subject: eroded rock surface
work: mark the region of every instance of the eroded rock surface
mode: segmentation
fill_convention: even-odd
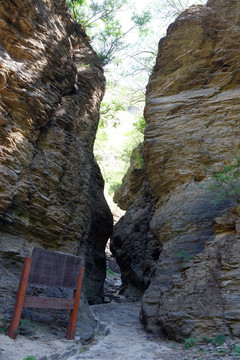
[[[202,252],[195,256],[191,263],[187,262],[181,266],[181,273],[172,277],[172,288],[161,292],[159,306],[159,320],[167,333],[174,334],[177,340],[183,340],[183,338],[192,336],[200,339],[202,336],[208,338],[214,338],[220,335],[232,335],[240,337],[240,310],[239,306],[240,300],[239,283],[240,279],[239,262],[240,240],[240,216],[238,207],[216,219],[214,226],[216,232],[213,240],[205,244],[205,248]]]
[[[103,95],[105,86],[105,78],[98,58],[92,49],[82,28],[73,21],[63,0],[24,0],[14,1],[7,0],[0,3],[0,176],[0,305],[0,317],[9,318],[12,311],[22,264],[23,258],[30,255],[32,246],[38,246],[85,257],[87,252],[85,279],[92,289],[89,295],[92,301],[101,299],[105,274],[104,262],[105,258],[104,248],[112,229],[112,216],[103,196],[103,180],[93,155],[93,145],[99,118],[99,105]],[[88,296],[89,285],[84,290]]]
[[[146,127],[143,151],[146,175],[152,194],[153,204],[145,217],[150,222],[146,232],[138,239],[126,236],[139,222],[137,214],[146,207],[146,201],[137,201],[143,193],[141,189],[127,210],[124,220],[125,226],[117,226],[113,238],[122,238],[122,254],[131,246],[131,258],[121,257],[126,263],[121,268],[132,268],[134,254],[141,245],[141,239],[150,234],[157,239],[160,256],[155,261],[155,268],[150,277],[151,283],[143,296],[141,318],[148,330],[174,337],[181,340],[192,335],[211,337],[221,333],[228,335],[239,336],[240,330],[239,314],[236,308],[240,298],[239,288],[240,263],[234,255],[233,266],[231,243],[238,247],[238,236],[235,229],[221,236],[216,236],[214,222],[236,204],[232,199],[214,205],[208,193],[198,186],[205,184],[214,173],[223,170],[224,165],[234,162],[234,156],[239,154],[240,93],[239,60],[240,38],[240,3],[235,0],[230,2],[218,0],[212,0],[205,6],[194,6],[182,13],[179,17],[168,29],[167,36],[160,41],[156,64],[148,83],[145,112]],[[144,258],[150,256],[146,246],[139,257]],[[226,301],[226,292],[229,292],[229,301]],[[229,285],[225,280],[229,277]]]

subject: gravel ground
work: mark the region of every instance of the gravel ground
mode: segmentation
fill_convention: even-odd
[[[196,359],[203,360],[227,360],[240,359],[240,352],[236,351],[240,345],[235,342],[228,340],[220,346],[214,343],[200,345],[195,343],[190,348],[185,349],[188,343],[182,344],[167,340],[162,340],[155,336],[145,332],[139,320],[140,302],[132,302],[125,299],[119,299],[106,304],[96,305],[91,307],[100,326],[96,332],[96,342],[88,347],[82,348],[80,353],[74,356],[69,357],[68,360],[86,359],[115,360],[192,360]]]
[[[47,337],[47,332],[41,335],[38,339],[19,335],[15,341],[0,333],[0,360],[24,360],[27,356],[32,355],[38,360],[79,360],[77,359],[100,360],[179,360],[240,360],[240,341],[235,341],[227,339],[220,345],[217,341],[206,344],[199,344],[192,339],[190,339],[184,344],[162,339],[152,334],[146,333],[139,320],[139,314],[141,305],[140,301],[133,301],[115,294],[121,283],[119,270],[109,256],[108,259],[108,276],[105,285],[105,304],[90,306],[95,316],[97,326],[93,343],[86,345],[81,345],[79,339],[68,341],[62,338],[54,339],[52,334]]]

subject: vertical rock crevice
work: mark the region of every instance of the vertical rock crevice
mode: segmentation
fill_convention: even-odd
[[[121,276],[122,284],[120,292],[128,297],[137,298],[141,298],[144,292],[150,284],[155,268],[155,263],[159,256],[161,250],[157,239],[150,230],[150,223],[155,210],[154,196],[149,185],[145,172],[145,167],[139,159],[142,159],[142,153],[143,149],[141,143],[133,152],[130,163],[130,167],[124,178],[121,186],[116,192],[114,196],[114,200],[122,210],[127,210],[125,214],[114,227],[114,231],[111,240],[111,250],[121,270]]]

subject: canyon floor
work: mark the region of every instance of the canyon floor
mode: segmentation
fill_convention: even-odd
[[[97,332],[96,343],[87,348],[81,349],[82,353],[68,358],[68,360],[73,360],[84,359],[93,360],[97,359],[104,360],[167,360],[192,360],[197,359],[202,360],[209,359],[207,360],[240,359],[240,356],[234,353],[227,355],[222,353],[230,350],[233,345],[231,341],[220,346],[215,344],[201,345],[197,345],[185,350],[185,344],[181,344],[168,340],[161,340],[157,337],[151,334],[145,332],[139,320],[140,302],[136,302],[124,301],[119,303],[114,301],[108,304],[98,305],[93,306],[93,311],[95,315],[106,327],[107,331],[105,337],[101,332]]]
[[[120,274],[109,274],[106,284],[106,303],[98,305],[93,305],[91,308],[96,319],[97,326],[93,342],[89,344],[81,345],[78,339],[68,341],[62,338],[58,338],[40,337],[36,339],[32,339],[26,336],[19,335],[16,340],[12,340],[4,335],[0,335],[0,360],[79,360],[77,359],[100,360],[176,360],[216,360],[240,359],[240,354],[233,349],[240,348],[240,344],[238,344],[232,340],[228,340],[219,347],[216,343],[204,344],[196,344],[188,349],[185,349],[186,344],[181,344],[167,339],[163,340],[156,336],[145,332],[142,325],[139,320],[139,314],[141,305],[140,301],[135,301],[113,294],[120,282]]]

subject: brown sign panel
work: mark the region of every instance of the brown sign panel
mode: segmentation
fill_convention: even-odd
[[[39,308],[44,309],[42,308],[59,309],[73,309],[74,307],[74,299],[56,298],[31,296],[27,296],[24,300],[23,307],[35,308]]]
[[[82,258],[77,256],[69,255],[64,254],[39,248],[33,248],[32,255],[32,263],[28,282],[31,284],[41,286],[52,286],[54,287],[76,289],[77,285],[80,268],[82,264]]]

